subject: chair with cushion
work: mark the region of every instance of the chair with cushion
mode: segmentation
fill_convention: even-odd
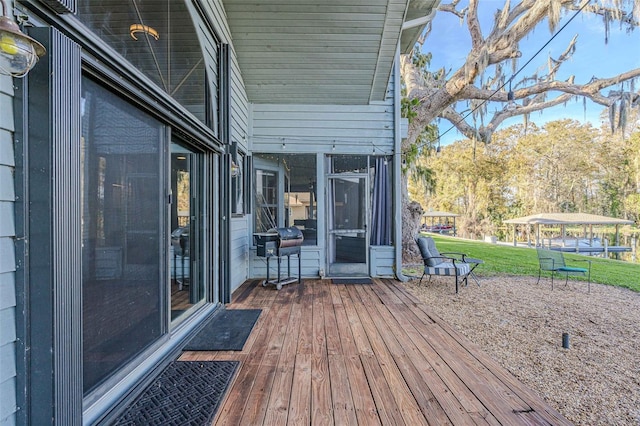
[[[590,278],[591,260],[589,259],[575,261],[583,261],[588,263],[588,268],[574,267],[567,266],[562,251],[550,250],[542,248],[537,248],[537,251],[539,263],[539,274],[537,284],[540,280],[542,271],[547,271],[551,272],[551,287],[553,291],[554,277],[555,273],[563,273],[566,275],[565,282],[565,286],[568,282],[568,278],[569,274],[580,274],[584,276],[588,276],[588,292],[590,292]]]
[[[445,253],[440,253],[436,247],[434,239],[430,237],[419,236],[415,240],[419,248],[424,264],[424,271],[420,280],[420,284],[425,275],[429,275],[430,280],[432,275],[447,276],[455,276],[456,290],[458,294],[459,287],[459,283],[463,282],[466,286],[468,277],[476,265],[483,262],[476,259],[471,259],[472,261],[468,263],[469,258],[464,254],[451,252]]]

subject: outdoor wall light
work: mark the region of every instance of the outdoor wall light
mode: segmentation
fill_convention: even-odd
[[[239,176],[240,174],[240,169],[239,165],[235,163],[236,162],[232,160],[231,165],[231,177],[234,178]]]
[[[23,33],[15,22],[7,15],[8,11],[6,5],[5,0],[0,0],[2,7],[2,15],[0,18],[0,74],[9,75],[16,77],[22,77],[26,75],[46,52],[45,48],[37,41]]]

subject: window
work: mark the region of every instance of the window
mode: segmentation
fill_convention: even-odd
[[[170,174],[171,190],[170,219],[171,240],[169,250],[169,264],[171,283],[170,297],[171,301],[171,319],[175,320],[188,314],[190,308],[204,301],[205,295],[204,283],[202,277],[202,266],[200,261],[202,245],[201,225],[202,207],[201,173],[203,157],[201,153],[179,141],[173,141],[171,145],[171,167]]]
[[[317,245],[317,196],[316,173],[316,156],[312,154],[258,154],[254,156],[255,179],[256,232],[263,232],[271,227],[280,226],[295,226],[301,229],[304,236],[304,245]]]
[[[255,185],[256,193],[255,206],[256,204],[255,222],[254,226],[255,232],[266,232],[272,228],[279,226],[278,205],[278,172],[270,170],[256,169],[255,175],[256,181]]]
[[[199,41],[184,1],[158,0],[112,0],[107,2],[99,0],[86,0],[79,3],[78,17],[91,30],[149,78],[158,86],[192,113],[201,121],[216,131],[217,123],[207,123],[206,101],[205,66]]]

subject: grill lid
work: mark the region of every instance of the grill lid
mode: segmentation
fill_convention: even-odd
[[[268,231],[270,233],[277,233],[279,240],[279,247],[289,247],[302,245],[304,237],[300,229],[294,226],[290,227],[273,228]]]

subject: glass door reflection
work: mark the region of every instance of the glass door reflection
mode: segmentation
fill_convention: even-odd
[[[171,317],[172,321],[184,316],[193,307],[203,301],[205,295],[201,275],[202,270],[200,260],[201,233],[199,221],[201,209],[198,193],[200,185],[200,164],[203,156],[185,146],[174,142],[171,146],[171,190],[170,219],[171,229],[169,255]]]

